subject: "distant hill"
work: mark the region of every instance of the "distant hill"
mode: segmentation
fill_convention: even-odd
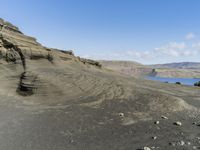
[[[153,71],[152,70],[151,68],[140,63],[132,61],[113,61],[103,60],[98,61],[101,63],[103,67],[116,71],[120,73],[132,76],[141,76],[149,74],[149,73]]]
[[[149,65],[149,67],[156,68],[167,68],[182,69],[200,69],[200,62],[180,62],[176,63],[169,63],[163,64]]]
[[[187,69],[171,68],[155,68],[157,69],[153,69],[152,73],[148,74],[151,76],[162,77],[167,77],[182,78],[200,78],[200,70],[198,69]]]
[[[136,77],[143,77],[147,75],[151,76],[162,77],[171,77],[190,78],[200,78],[200,63],[192,62],[171,63],[168,64],[144,65],[140,63],[132,61],[110,61],[102,60],[98,62],[100,62],[104,68],[109,68],[107,69],[113,70],[122,74],[123,74]]]

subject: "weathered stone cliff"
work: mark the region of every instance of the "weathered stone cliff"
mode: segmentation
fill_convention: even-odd
[[[56,64],[57,61],[69,61],[71,60],[80,62],[84,64],[92,65],[97,67],[101,67],[101,66],[98,62],[91,60],[87,60],[74,56],[73,52],[71,51],[60,50],[56,49],[50,48],[45,47],[38,43],[35,38],[28,36],[24,35],[19,29],[19,28],[15,26],[10,23],[5,21],[2,19],[0,19],[0,63],[14,64],[18,64],[22,67],[23,71],[20,78],[20,82],[18,90],[17,90],[20,94],[27,95],[33,94],[35,88],[36,90],[37,86],[37,82],[36,78],[37,78],[29,69],[33,61],[29,61],[31,60],[35,60],[44,59]]]

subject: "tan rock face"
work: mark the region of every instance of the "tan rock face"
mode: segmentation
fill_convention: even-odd
[[[20,78],[19,87],[17,91],[20,94],[25,95],[29,95],[33,94],[36,87],[38,87],[39,80],[35,81],[38,77],[33,73],[35,69],[46,66],[42,63],[38,68],[34,67],[36,65],[32,64],[38,61],[44,61],[45,63],[49,62],[49,65],[53,64],[57,64],[57,62],[67,62],[74,61],[78,62],[82,64],[86,64],[94,66],[100,67],[100,63],[90,60],[83,60],[77,57],[75,57],[72,51],[67,51],[49,48],[43,46],[39,43],[37,41],[35,38],[24,35],[19,29],[19,28],[15,26],[10,23],[5,21],[2,19],[0,19],[0,63],[14,64],[18,64],[18,65],[23,71]],[[15,68],[16,66],[17,65],[13,66]]]
[[[85,64],[86,63],[90,65],[99,66],[100,68],[100,64],[98,62],[90,60],[83,60],[76,57],[74,55],[72,51],[67,51],[55,49],[47,48],[38,43],[35,38],[24,35],[19,29],[19,28],[15,26],[10,23],[5,21],[2,19],[0,19],[0,53],[1,57],[5,59],[7,62],[11,62],[16,63],[17,60],[21,59],[23,63],[24,67],[28,67],[28,64],[26,63],[26,59],[30,59],[34,60],[41,59],[47,59],[50,61],[54,61],[58,59],[64,60],[65,61],[74,60],[78,60],[83,63]]]

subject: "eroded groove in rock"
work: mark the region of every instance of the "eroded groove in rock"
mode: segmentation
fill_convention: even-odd
[[[32,74],[33,73],[27,72],[23,72],[21,75],[18,89],[17,90],[18,93],[23,96],[28,96],[34,94],[38,87],[38,80],[37,76]]]

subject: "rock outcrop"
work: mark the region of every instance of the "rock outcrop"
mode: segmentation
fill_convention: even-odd
[[[80,58],[80,61],[84,63],[84,64],[88,64],[96,66],[101,68],[103,66],[97,61],[95,61],[90,59]]]
[[[36,77],[29,73],[30,60],[46,59],[52,63],[54,63],[57,61],[68,61],[73,60],[77,61],[82,62],[85,64],[101,67],[101,65],[97,62],[90,60],[82,59],[78,57],[74,56],[73,51],[69,50],[70,51],[61,50],[50,48],[45,47],[38,43],[36,39],[32,37],[24,35],[19,29],[19,28],[15,26],[10,23],[5,21],[2,19],[0,19],[0,64],[3,61],[9,64],[18,64],[22,66],[24,70],[24,71],[21,76],[20,79],[19,87],[17,91],[21,94],[25,95],[29,95],[33,92],[35,88],[38,88],[34,85],[35,81],[34,81]],[[26,84],[28,80],[29,84]]]

